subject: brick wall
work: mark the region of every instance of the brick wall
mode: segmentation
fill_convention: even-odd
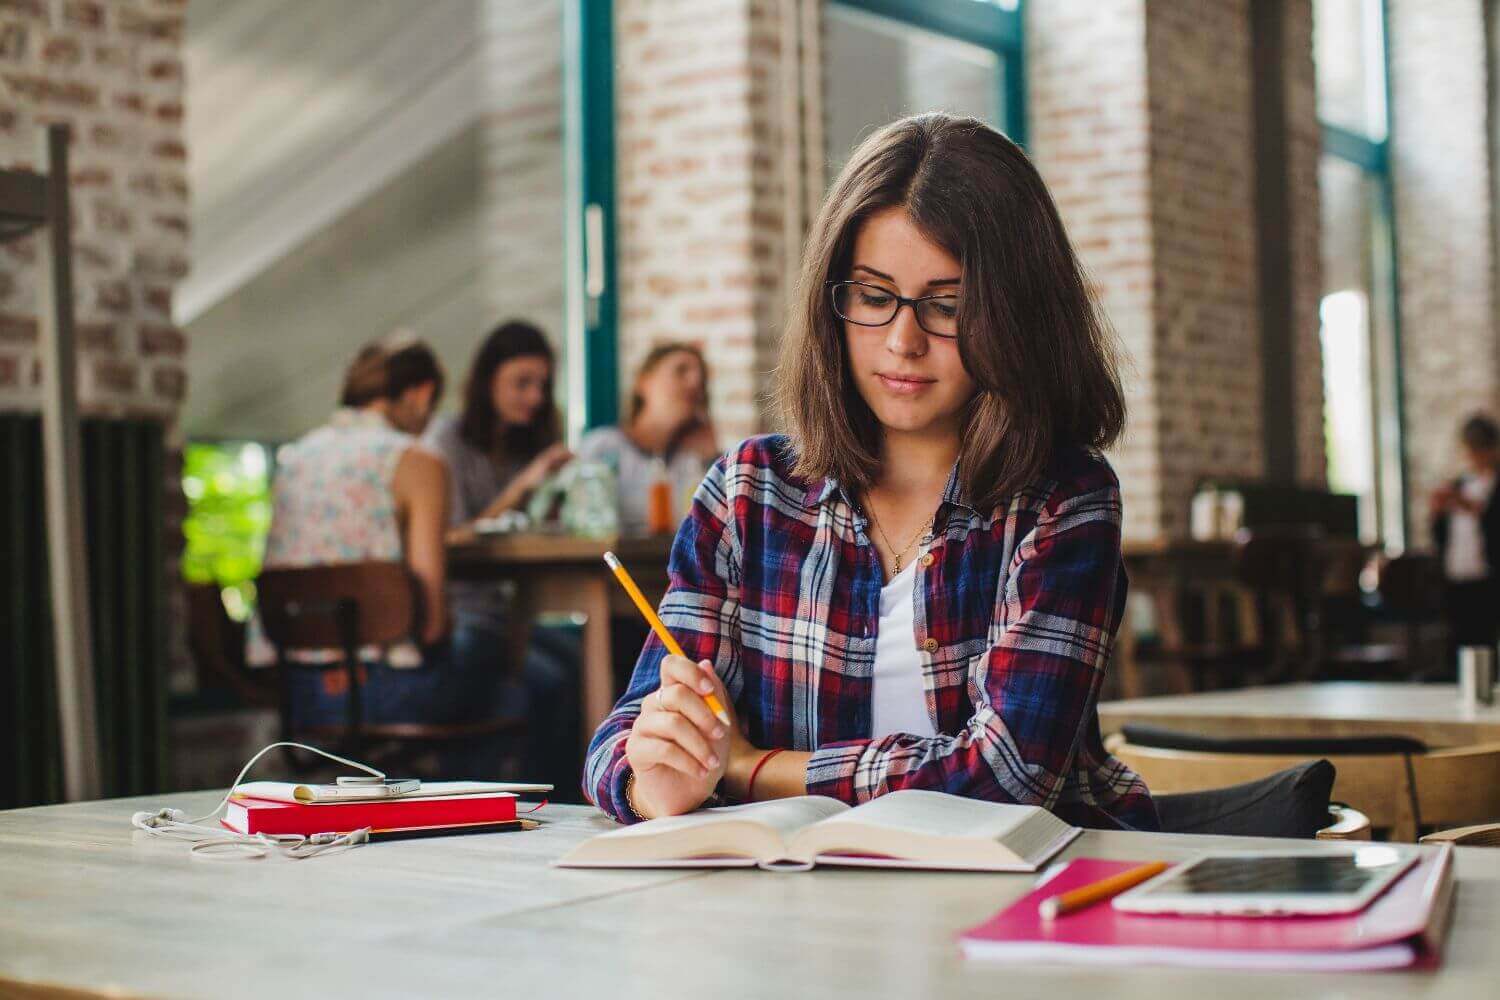
[[[1214,4],[1147,3],[1146,30],[1151,159],[1151,197],[1156,296],[1157,385],[1162,415],[1162,529],[1167,536],[1185,535],[1191,495],[1202,477],[1258,476],[1263,472],[1262,375],[1259,345],[1249,24],[1246,0],[1223,0]]]
[[[74,218],[74,274],[81,404],[87,412],[171,417],[185,394],[184,336],[171,322],[171,289],[186,274],[187,188],[181,126],[183,93],[180,48],[185,0],[10,0],[0,4],[0,164],[45,169],[36,159],[38,126],[64,122],[71,130],[71,189]],[[36,336],[36,291],[43,244],[34,237],[0,245],[0,409],[34,410],[40,405]]]
[[[1414,544],[1427,543],[1426,499],[1430,490],[1460,469],[1456,433],[1463,419],[1475,410],[1500,411],[1500,342],[1496,335],[1494,206],[1489,144],[1491,121],[1487,107],[1489,72],[1482,5],[1472,0],[1390,0],[1391,169],[1395,192],[1409,508]]]
[[[801,235],[795,223],[803,198],[797,169],[781,156],[801,157],[800,101],[792,101],[789,117],[783,54],[791,58],[786,5],[772,0],[623,0],[615,5],[616,118],[622,399],[639,359],[657,342],[681,339],[700,345],[713,368],[711,405],[721,439],[725,444],[769,426],[763,403],[782,323],[788,255],[797,250]]]
[[[1324,393],[1319,308],[1323,292],[1321,243],[1321,196],[1318,173],[1322,147],[1321,130],[1317,115],[1315,66],[1313,60],[1313,9],[1310,3],[1295,2],[1282,4],[1286,141],[1292,285],[1294,401],[1296,474],[1301,485],[1327,489],[1327,462],[1324,427]]]
[[[1159,484],[1162,467],[1161,427],[1154,318],[1154,252],[1152,237],[1146,84],[1145,7],[1143,0],[1125,0],[1101,6],[1079,1],[1027,4],[1025,29],[1031,154],[1050,189],[1077,251],[1091,277],[1099,302],[1116,330],[1128,356],[1124,374],[1129,406],[1127,434],[1111,457],[1124,487],[1126,537],[1151,539],[1160,533],[1163,517]]]

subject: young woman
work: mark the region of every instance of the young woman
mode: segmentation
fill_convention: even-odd
[[[1455,668],[1457,649],[1465,645],[1487,645],[1493,647],[1500,636],[1500,490],[1496,489],[1500,465],[1500,427],[1485,415],[1474,415],[1464,423],[1459,436],[1468,472],[1433,493],[1430,499],[1431,532],[1442,558],[1446,582],[1444,608],[1450,635],[1449,677]]]
[[[466,383],[462,412],[458,417],[437,417],[424,442],[447,462],[453,483],[451,521],[456,527],[522,506],[531,492],[572,457],[560,440],[559,418],[553,399],[554,355],[544,335],[534,325],[512,320],[493,330],[477,352]]]
[[[435,418],[423,444],[445,461],[449,478],[448,524],[454,529],[523,505],[532,491],[573,456],[560,441],[560,423],[553,395],[554,355],[543,333],[531,324],[513,320],[495,328],[478,350],[467,378],[460,416]],[[526,775],[564,787],[575,776],[579,742],[575,687],[579,640],[571,631],[537,626],[532,631],[521,673],[527,699],[528,741],[524,766]],[[499,585],[478,581],[450,581],[447,586],[448,603],[456,625],[487,637],[491,658],[503,658],[511,625],[509,602]]]
[[[363,696],[367,721],[445,723],[485,717],[497,704],[493,646],[464,626],[453,627],[444,591],[445,557],[443,534],[447,511],[447,479],[442,463],[416,442],[443,391],[443,374],[432,351],[420,341],[387,341],[364,347],[347,372],[338,410],[328,422],[279,451],[265,561],[269,569],[384,559],[405,562],[420,586],[426,609],[420,650],[410,646],[368,651]],[[294,725],[341,722],[345,716],[346,678],[341,671],[295,671],[290,678]],[[289,658],[316,662],[340,659],[341,653],[331,650],[288,654]],[[273,654],[256,639],[255,657],[266,661]]]
[[[578,458],[606,463],[615,470],[618,484],[620,522],[624,533],[643,533],[648,527],[648,500],[655,460],[663,461],[674,490],[682,483],[698,484],[707,468],[720,454],[708,413],[708,367],[699,349],[686,343],[666,343],[653,348],[644,359],[634,379],[627,419],[621,427],[601,427],[589,432],[579,443]]]
[[[843,169],[810,235],[777,379],[787,436],[754,437],[714,464],[675,542],[662,617],[690,658],[671,657],[653,637],[641,654],[630,687],[593,739],[584,780],[590,798],[621,822],[692,811],[716,795],[741,802],[816,793],[855,804],[896,789],[923,788],[997,801],[1039,804],[1078,825],[1156,828],[1156,812],[1141,780],[1103,750],[1095,702],[1125,601],[1119,482],[1099,453],[1123,428],[1124,406],[1107,328],[1097,314],[1057,212],[1038,174],[1016,145],[976,120],[927,115],[896,122],[869,137]],[[736,724],[722,726],[703,704],[709,692],[733,708]]]

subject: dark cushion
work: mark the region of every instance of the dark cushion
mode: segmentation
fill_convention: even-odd
[[[1424,754],[1428,749],[1422,741],[1402,736],[1324,737],[1293,738],[1269,737],[1221,738],[1141,724],[1125,724],[1120,729],[1128,743],[1140,746],[1187,751],[1247,754],[1325,756],[1352,755]]]
[[[1310,761],[1257,780],[1223,788],[1194,792],[1153,796],[1163,832],[1242,836],[1286,837],[1309,839],[1331,822],[1329,812],[1330,797],[1336,774],[1335,767],[1327,760]]]

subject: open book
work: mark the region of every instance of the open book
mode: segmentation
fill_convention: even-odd
[[[900,790],[852,808],[832,798],[809,796],[703,810],[689,815],[661,818],[607,832],[587,840],[556,863],[565,867],[759,867],[780,870],[803,870],[818,864],[989,871],[1035,871],[1081,832],[1040,807],[993,803],[924,790]]]

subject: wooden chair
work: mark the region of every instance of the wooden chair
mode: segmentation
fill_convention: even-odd
[[[421,632],[421,607],[418,590],[407,568],[399,562],[365,562],[263,571],[257,583],[261,619],[268,639],[275,648],[282,679],[280,712],[284,737],[301,736],[338,745],[355,758],[370,744],[394,744],[404,753],[507,734],[518,737],[524,725],[520,718],[501,718],[462,723],[370,723],[365,720],[361,696],[360,649],[370,646],[385,647],[411,640]],[[341,670],[345,673],[347,715],[342,725],[308,727],[292,732],[290,704],[292,670]],[[327,663],[310,663],[287,659],[289,651],[338,649],[340,660]]]
[[[1320,754],[1331,758],[1338,770],[1333,792],[1335,799],[1348,803],[1366,815],[1373,830],[1386,832],[1392,841],[1414,842],[1423,826],[1447,827],[1500,817],[1500,742],[1420,753]],[[1170,794],[1232,785],[1266,776],[1308,760],[1308,754],[1228,753],[1166,749],[1131,744],[1118,734],[1106,742],[1109,750],[1141,776],[1153,793]]]
[[[242,705],[269,708],[279,704],[278,685],[274,670],[250,671],[245,664],[245,629],[243,624],[233,621],[225,610],[218,585],[213,584],[189,584],[185,587],[188,611],[188,646],[194,662],[198,692],[227,691]]]
[[[1421,843],[1451,843],[1457,846],[1477,846],[1500,847],[1500,823],[1487,823],[1433,832],[1421,838]]]

